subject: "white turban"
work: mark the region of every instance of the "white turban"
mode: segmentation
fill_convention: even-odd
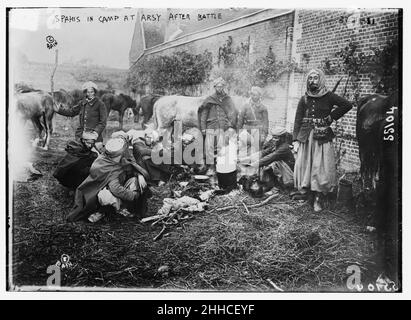
[[[215,79],[213,83],[214,88],[215,87],[219,85],[226,86],[226,82],[222,77],[218,77],[220,78]]]
[[[108,140],[105,146],[105,151],[106,155],[112,158],[122,155],[127,149],[128,145],[125,139],[121,137],[115,137],[117,138],[112,138]]]
[[[280,136],[286,133],[287,132],[286,129],[278,127],[273,129],[272,128],[271,132],[270,132],[272,136]]]
[[[253,93],[257,94],[261,97],[263,94],[263,92],[262,88],[255,86],[254,85],[251,89],[251,93]]]
[[[97,92],[98,88],[97,85],[93,82],[92,81],[88,81],[84,83],[82,87],[82,89],[83,91],[89,89],[87,88],[92,88],[96,90]]]
[[[98,136],[98,133],[94,131],[83,131],[82,135],[82,139],[87,140],[97,140]]]

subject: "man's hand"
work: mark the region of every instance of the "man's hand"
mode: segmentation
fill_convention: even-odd
[[[138,178],[138,182],[140,187],[140,190],[144,190],[146,188],[147,184],[143,175],[139,174],[137,178]]]
[[[259,165],[259,161],[254,161],[250,163],[250,166],[253,167],[258,167]]]
[[[137,141],[140,136],[141,138],[141,133],[134,129],[132,129],[128,131],[127,132],[128,137],[131,142]]]
[[[325,119],[324,117],[324,121],[325,121],[327,125],[331,125],[333,121],[332,117],[331,116],[330,114],[329,117],[328,115]]]
[[[293,144],[293,152],[296,153],[297,153],[300,146],[300,142],[298,141],[294,141]]]
[[[206,134],[206,130],[204,129],[205,130],[201,130],[203,136],[207,135]]]

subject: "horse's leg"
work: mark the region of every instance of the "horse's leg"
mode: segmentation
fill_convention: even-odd
[[[41,123],[39,118],[37,117],[32,117],[31,120],[33,124],[33,126],[36,131],[37,128],[38,137],[34,139],[33,143],[33,147],[37,147],[38,142],[42,139],[42,135],[43,127]]]
[[[119,110],[119,118],[120,130],[124,129],[123,128],[123,123],[124,111],[125,111],[123,108]]]
[[[46,112],[43,112],[43,117],[45,132],[45,137],[43,145],[42,149],[43,148],[44,150],[48,150],[48,146],[50,137],[49,130],[50,130],[48,124],[48,118],[46,116]]]
[[[52,132],[53,130],[53,126],[52,121],[54,113],[53,110],[50,110],[46,113],[48,114],[43,114],[45,124],[46,134],[46,139],[43,148],[44,150],[48,150],[49,145],[51,137]]]

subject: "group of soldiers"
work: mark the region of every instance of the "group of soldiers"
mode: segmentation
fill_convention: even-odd
[[[333,143],[334,134],[330,126],[353,107],[350,102],[327,90],[325,75],[320,69],[313,69],[307,74],[306,91],[299,101],[295,117],[292,146],[285,128],[279,127],[269,130],[267,107],[262,103],[263,91],[258,87],[252,87],[249,100],[238,114],[231,98],[227,93],[225,79],[219,78],[214,81],[215,93],[207,97],[199,109],[199,127],[204,139],[204,155],[209,159],[216,159],[216,142],[223,133],[230,136],[238,133],[239,143],[247,148],[251,145],[257,146],[257,155],[244,157],[241,162],[248,161],[248,166],[260,168],[262,172],[271,171],[280,187],[296,189],[293,193],[303,199],[312,194],[314,211],[322,211],[322,199],[334,190],[337,184],[335,159]],[[76,139],[68,143],[66,149],[67,153],[53,174],[63,185],[75,191],[75,204],[68,216],[68,221],[77,221],[85,218],[92,222],[96,222],[111,211],[117,212],[127,216],[143,216],[147,210],[147,201],[151,195],[149,184],[161,182],[168,176],[170,167],[166,165],[155,165],[151,159],[151,142],[148,136],[143,137],[135,130],[115,132],[103,147],[102,140],[102,133],[106,125],[107,115],[103,103],[96,97],[97,87],[93,82],[87,82],[83,87],[87,97],[79,104],[80,125],[76,131]],[[213,175],[216,169],[214,161],[208,161],[206,175]]]

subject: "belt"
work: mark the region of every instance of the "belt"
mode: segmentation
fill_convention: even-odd
[[[324,120],[326,119],[320,118],[303,118],[302,122],[304,123],[308,123],[319,126],[326,126],[330,125]]]
[[[245,125],[253,126],[257,126],[262,124],[262,121],[258,120],[247,120],[245,123]]]

